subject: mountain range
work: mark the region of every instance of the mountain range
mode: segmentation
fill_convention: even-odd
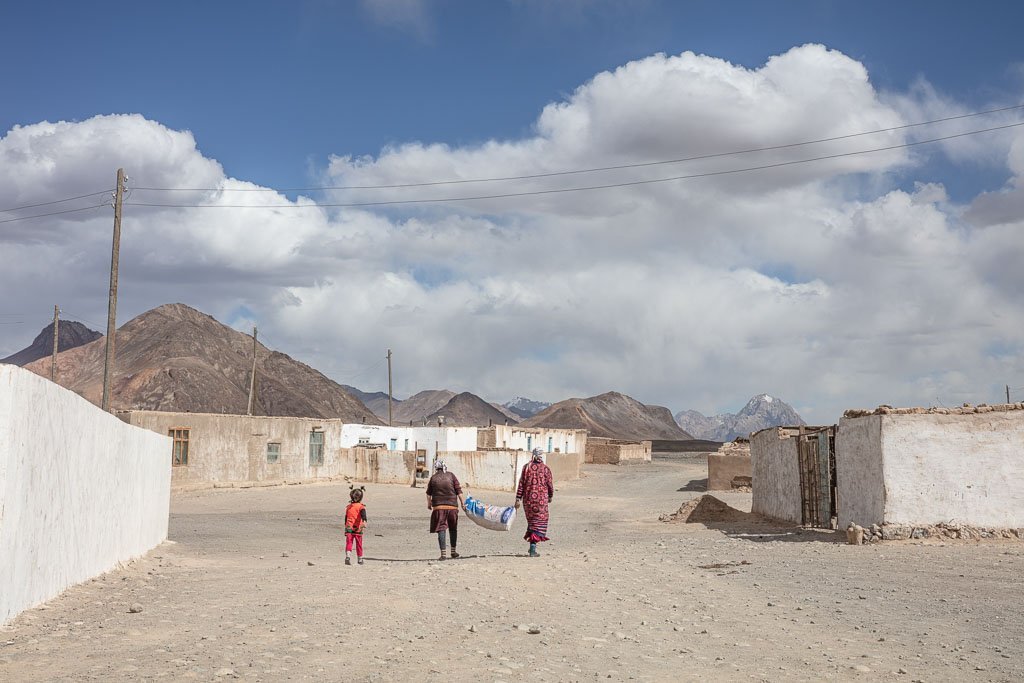
[[[617,392],[609,392],[588,398],[572,398],[554,404],[521,423],[524,427],[570,428],[587,429],[592,436],[622,439],[655,440],[688,440],[693,438],[677,424],[668,408],[646,405],[630,397]]]
[[[782,400],[767,394],[760,394],[750,399],[744,407],[737,414],[725,413],[710,417],[693,410],[683,411],[675,415],[675,421],[684,429],[698,438],[716,441],[731,441],[738,437],[748,437],[751,433],[774,426],[797,426],[806,424],[793,408]]]
[[[184,304],[169,304],[152,309],[127,322],[118,330],[111,400],[112,408],[245,414],[247,410],[249,379],[252,365],[253,339]],[[349,392],[314,369],[282,353],[257,346],[257,379],[253,414],[262,415],[320,417],[375,424],[382,422]],[[105,337],[57,354],[58,382],[97,404],[101,401],[104,365]],[[50,361],[45,358],[30,363],[25,368],[48,377]]]

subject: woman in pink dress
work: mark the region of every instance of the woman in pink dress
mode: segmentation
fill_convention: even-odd
[[[515,506],[517,510],[522,504],[527,520],[527,529],[524,539],[529,542],[529,556],[538,558],[537,543],[549,540],[547,534],[549,515],[548,506],[554,496],[553,480],[551,470],[544,462],[544,451],[536,447],[532,452],[531,462],[524,466],[517,489]]]

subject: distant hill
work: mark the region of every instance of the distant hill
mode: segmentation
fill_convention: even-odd
[[[454,396],[443,406],[427,417],[428,424],[436,424],[439,416],[444,416],[444,424],[448,426],[470,426],[485,427],[491,424],[516,424],[515,420],[509,417],[489,403],[469,392],[464,392]]]
[[[567,428],[587,429],[592,436],[639,440],[657,439],[672,440],[686,440],[694,438],[677,425],[668,409],[660,406],[648,406],[630,397],[617,392],[610,392],[589,398],[573,398],[556,403],[520,424],[529,427]]]
[[[52,355],[53,341],[53,323],[49,323],[35,338],[29,346],[5,358],[0,359],[0,363],[6,363],[20,366],[24,366],[41,358],[47,358]],[[78,322],[72,321],[61,321],[58,326],[58,352],[72,349],[93,341],[104,335],[93,330]]]
[[[439,390],[425,390],[417,393],[404,400],[393,402],[393,424],[421,424],[426,419],[450,401],[456,394],[452,391],[443,389]],[[376,414],[386,421],[387,415],[387,402],[386,394],[383,402],[373,402],[373,409]]]
[[[730,441],[738,437],[747,437],[750,433],[774,426],[797,426],[806,424],[793,408],[780,399],[766,394],[762,394],[752,397],[741,411],[735,414],[726,413],[710,417],[705,416],[697,411],[689,410],[678,413],[675,417],[678,424],[697,438],[718,441]]]
[[[113,408],[245,414],[247,407],[249,377],[252,360],[252,341],[249,336],[232,329],[209,316],[182,304],[168,304],[141,314],[118,329],[111,404]],[[259,345],[257,355],[257,384],[254,413],[262,415],[338,418],[351,422],[381,423],[379,419],[341,386],[310,367],[286,355]],[[101,338],[58,355],[58,382],[97,404],[101,402],[105,339]],[[27,365],[28,369],[45,376],[49,374],[49,359],[42,359]]]
[[[552,405],[550,403],[538,401],[522,397],[515,397],[509,402],[502,404],[503,407],[521,419],[529,418],[546,409]]]
[[[382,419],[386,421],[388,412],[388,394],[385,392],[366,392],[354,387],[342,384],[341,387],[361,401],[368,409]],[[396,406],[400,401],[393,399]]]

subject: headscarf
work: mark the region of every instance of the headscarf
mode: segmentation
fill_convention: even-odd
[[[534,448],[532,451],[532,458],[533,462],[543,462],[545,453],[543,449],[539,448]]]
[[[434,466],[435,471],[445,472],[447,469],[446,465],[443,460],[439,459],[435,461]]]

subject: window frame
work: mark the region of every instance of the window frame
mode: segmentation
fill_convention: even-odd
[[[277,464],[280,462],[281,450],[281,442],[267,442],[266,457],[266,464]],[[271,457],[272,452],[271,450],[271,446],[276,447],[273,460]]]
[[[325,438],[323,430],[314,429],[310,431],[309,444],[309,466],[314,467],[324,466]],[[314,443],[314,435],[319,435],[319,443]],[[313,456],[316,452],[316,457]],[[317,447],[316,451],[313,449]]]
[[[172,467],[186,467],[189,465],[190,437],[190,427],[170,427],[168,430],[168,436],[172,438]]]

